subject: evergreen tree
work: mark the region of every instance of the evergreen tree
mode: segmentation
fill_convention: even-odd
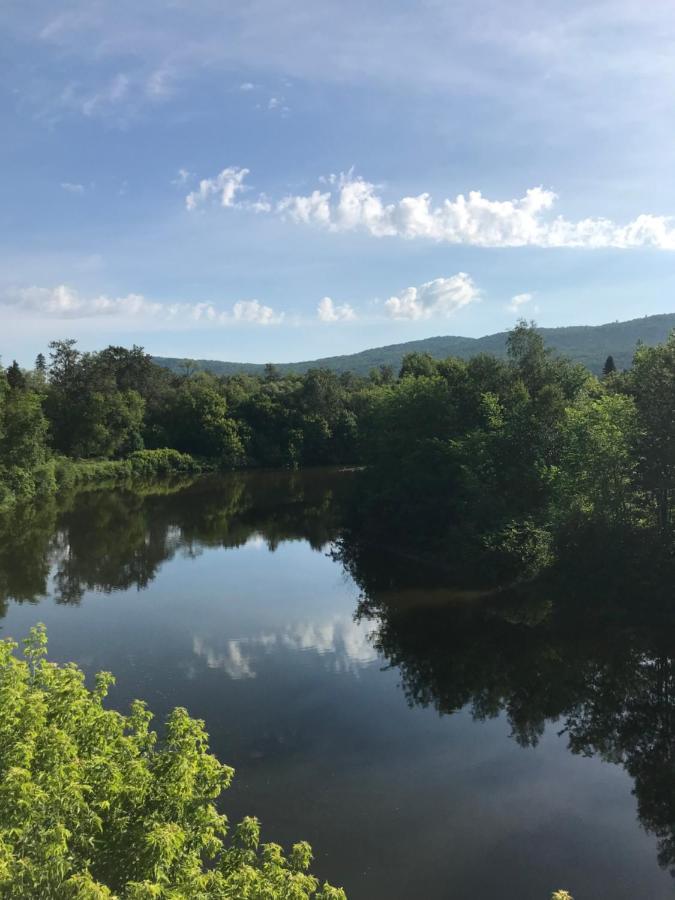
[[[616,367],[613,356],[609,354],[603,366],[603,376],[608,376],[616,371]]]
[[[25,377],[16,360],[14,360],[11,366],[6,371],[7,382],[12,389],[25,389],[26,383]]]

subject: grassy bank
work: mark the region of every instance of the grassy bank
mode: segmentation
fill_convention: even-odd
[[[209,466],[189,455],[172,449],[164,449],[136,451],[123,460],[75,460],[65,457],[54,457],[32,471],[15,467],[0,473],[0,511],[7,511],[17,503],[33,501],[74,489],[111,485],[128,481],[139,481],[175,475],[192,475],[207,470]]]

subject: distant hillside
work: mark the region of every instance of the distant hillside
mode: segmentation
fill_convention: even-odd
[[[548,345],[557,352],[585,365],[596,374],[600,372],[607,355],[612,354],[618,368],[629,367],[637,341],[653,345],[664,341],[675,327],[675,314],[664,314],[597,326],[576,326],[538,329]],[[350,371],[364,376],[381,365],[390,365],[397,371],[404,355],[411,352],[426,352],[439,359],[451,356],[467,359],[480,353],[487,353],[499,356],[505,355],[506,331],[475,339],[455,336],[441,336],[366,350],[359,353],[276,365],[281,372],[304,372],[311,368],[324,368],[339,372]],[[220,375],[229,375],[241,373],[262,374],[264,365],[210,360],[195,360],[196,367]],[[153,357],[155,362],[173,371],[181,371],[184,360],[175,358]]]

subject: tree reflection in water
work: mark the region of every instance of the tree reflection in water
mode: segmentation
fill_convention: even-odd
[[[58,603],[78,604],[86,590],[109,592],[136,587],[141,590],[154,579],[162,563],[179,553],[196,556],[206,547],[237,547],[260,535],[271,551],[286,540],[305,540],[317,550],[338,536],[340,498],[349,488],[350,479],[344,473],[316,470],[302,475],[286,472],[235,473],[225,476],[121,490],[84,491],[57,502],[52,498],[39,506],[18,510],[0,522],[0,616],[5,614],[8,602],[36,602],[51,593]]]
[[[435,572],[359,545],[353,534],[343,539],[338,555],[362,591],[356,617],[372,622],[374,645],[391,666],[400,670],[402,687],[410,704],[435,707],[441,714],[451,714],[465,707],[479,720],[506,713],[515,740],[525,748],[536,745],[548,723],[558,723],[572,753],[598,757],[623,766],[633,779],[640,823],[658,838],[658,863],[675,875],[675,611],[672,604],[675,567],[661,548],[645,547],[630,536],[593,536],[585,547],[581,540],[544,579],[512,589],[467,591],[445,588]]]

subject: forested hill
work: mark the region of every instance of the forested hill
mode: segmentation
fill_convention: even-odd
[[[665,341],[671,330],[675,328],[675,313],[644,317],[624,322],[617,322],[596,326],[576,326],[538,329],[548,346],[576,361],[583,363],[594,373],[599,374],[607,355],[612,355],[618,368],[627,368],[630,364],[636,344],[640,340],[649,346]],[[339,373],[349,371],[363,375],[382,365],[390,365],[397,371],[405,354],[412,352],[425,352],[440,360],[452,356],[465,359],[483,352],[505,357],[506,331],[476,339],[456,336],[441,336],[371,349],[353,354],[292,363],[277,364],[280,373],[293,372],[303,373],[312,368],[325,368]],[[219,375],[242,373],[262,374],[264,365],[210,360],[194,360],[197,367]],[[155,362],[173,371],[182,371],[185,361],[177,358],[153,357]]]

